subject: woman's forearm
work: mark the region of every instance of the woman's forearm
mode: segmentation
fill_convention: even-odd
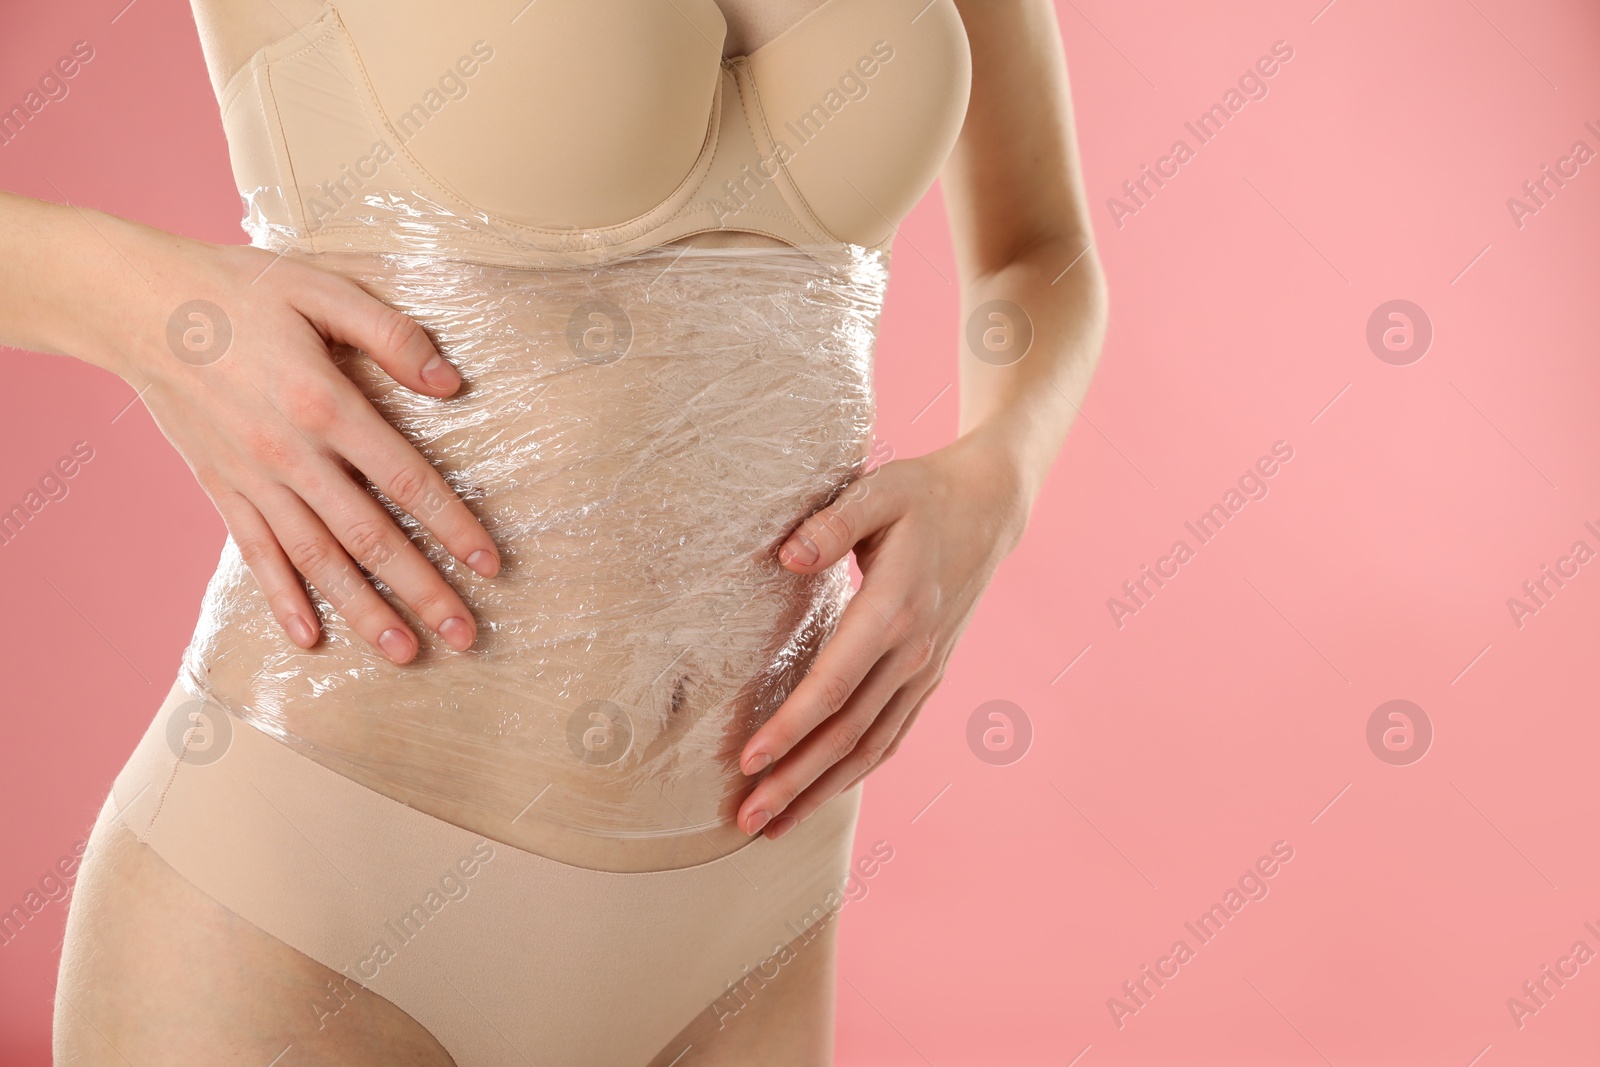
[[[960,440],[993,456],[984,466],[1016,496],[1024,513],[1031,507],[1077,413],[1097,361],[1107,315],[1106,287],[1094,249],[1060,32],[1051,0],[957,0],[972,46],[973,88],[963,131],[941,177],[962,289]]]
[[[1088,240],[1059,240],[1033,246],[996,271],[970,280],[963,290],[959,435],[987,441],[1013,468],[1026,502],[1032,503],[1057,456],[1086,393],[1098,359],[1107,317],[1107,292],[1097,258]]]
[[[116,322],[127,328],[126,314],[137,302],[138,288],[147,288],[155,281],[149,250],[151,240],[183,240],[102,212],[55,204],[0,191],[0,344],[60,355],[71,355],[126,376],[129,346],[117,342]]]

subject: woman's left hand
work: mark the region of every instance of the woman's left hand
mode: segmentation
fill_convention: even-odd
[[[949,656],[1001,561],[1019,542],[1032,502],[1017,462],[1008,451],[978,432],[925,456],[891,462],[854,481],[833,503],[808,518],[779,548],[779,561],[801,575],[821,572],[854,550],[864,580],[807,675],[746,745],[739,765],[748,776],[773,768],[741,806],[736,821],[748,833],[778,838],[893,754],[922,707],[940,685]]]

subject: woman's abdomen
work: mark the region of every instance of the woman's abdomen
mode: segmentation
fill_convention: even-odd
[[[453,652],[407,613],[422,647],[413,663],[397,667],[365,644],[319,594],[325,637],[314,650],[300,650],[282,633],[230,539],[184,662],[188,685],[310,757],[376,790],[487,836],[568,862],[620,870],[685,865],[725,852],[744,837],[730,822],[752,784],[736,766],[741,746],[803,677],[850,595],[845,563],[811,577],[780,568],[775,550],[790,530],[864,469],[873,417],[872,350],[885,279],[881,256],[843,245],[835,249],[666,249],[602,266],[566,269],[477,266],[425,256],[326,255],[312,261],[345,274],[422,322],[467,383],[453,399],[437,400],[405,391],[360,353],[338,352],[344,371],[466,500],[502,548],[502,573],[485,580],[451,558],[409,515],[399,521],[476,612],[480,638],[468,653]],[[386,593],[381,562],[361,561]]]

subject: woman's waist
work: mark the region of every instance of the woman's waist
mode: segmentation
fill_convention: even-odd
[[[797,685],[834,628],[849,594],[848,572],[840,565],[821,575],[800,576],[777,567],[604,582],[545,576],[487,606],[468,595],[479,618],[479,640],[470,652],[456,653],[417,625],[421,648],[414,662],[398,667],[367,646],[335,615],[327,615],[323,641],[313,650],[298,649],[281,633],[230,541],[184,662],[190,687],[299,751],[370,788],[496,839],[581,863],[659,862],[708,849],[726,851],[737,806],[754,783],[737,768],[742,745]]]

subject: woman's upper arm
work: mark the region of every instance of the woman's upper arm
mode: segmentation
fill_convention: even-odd
[[[956,0],[971,45],[972,87],[966,121],[940,178],[959,260],[965,276],[988,274],[1016,258],[1018,254],[1043,242],[1086,243],[1091,231],[1077,152],[1070,93],[1059,27],[1052,0]]]

